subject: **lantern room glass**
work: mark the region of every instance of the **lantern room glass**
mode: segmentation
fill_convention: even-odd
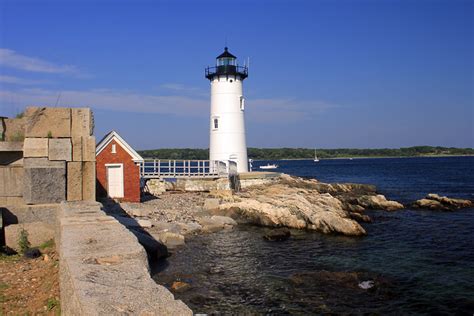
[[[217,59],[217,66],[235,66],[235,62],[236,60],[235,58],[227,57],[224,57]]]

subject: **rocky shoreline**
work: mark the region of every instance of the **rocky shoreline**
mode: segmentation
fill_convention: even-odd
[[[149,252],[155,253],[154,257],[164,257],[168,255],[166,247],[172,249],[185,243],[185,239],[196,234],[209,233],[230,229],[239,224],[249,224],[274,228],[306,229],[328,234],[340,234],[348,236],[363,236],[367,233],[360,223],[369,223],[373,220],[363,212],[371,210],[394,211],[404,209],[404,205],[396,201],[387,200],[384,195],[378,194],[375,186],[363,184],[341,183],[330,184],[320,182],[314,179],[304,179],[283,174],[270,183],[250,186],[240,192],[234,192],[230,190],[212,190],[208,192],[179,192],[167,191],[158,196],[149,196],[147,200],[141,203],[115,203],[104,205],[108,213],[130,228]],[[414,202],[411,207],[432,210],[451,210],[473,206],[472,202],[467,200],[453,199],[431,194],[424,199]]]

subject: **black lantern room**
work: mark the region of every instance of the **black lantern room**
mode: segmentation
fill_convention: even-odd
[[[207,67],[205,73],[206,79],[213,80],[217,76],[236,77],[240,77],[241,80],[245,79],[248,75],[248,68],[245,66],[238,66],[236,62],[237,57],[230,53],[227,47],[225,47],[224,52],[216,57],[216,67]]]

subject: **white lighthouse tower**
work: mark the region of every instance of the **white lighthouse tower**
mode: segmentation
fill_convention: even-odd
[[[206,68],[206,78],[210,80],[211,86],[210,134],[210,161],[234,161],[237,165],[237,172],[248,172],[248,164],[244,118],[245,102],[242,89],[243,81],[248,75],[248,69],[246,66],[242,67],[237,65],[236,61],[236,57],[229,52],[226,46],[224,52],[216,58],[216,66]]]

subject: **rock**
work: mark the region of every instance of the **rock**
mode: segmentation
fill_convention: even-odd
[[[43,257],[43,261],[48,262],[50,261],[50,257],[46,254],[44,254]]]
[[[215,198],[209,198],[204,201],[204,206],[202,207],[206,210],[212,210],[218,208],[220,203],[219,199]]]
[[[224,215],[230,216],[238,221],[265,226],[316,230],[325,233],[338,233],[353,236],[360,236],[366,234],[365,230],[356,222],[350,218],[346,211],[342,207],[342,203],[337,199],[328,194],[316,194],[300,189],[279,185],[275,185],[262,190],[258,190],[252,194],[251,198],[245,198],[240,202],[230,203],[226,203],[219,206],[219,211]]]
[[[390,201],[385,198],[385,196],[381,195],[363,195],[357,199],[358,203],[363,207],[367,209],[372,209],[392,211],[395,210],[403,209],[404,207],[401,203],[394,201]]]
[[[358,284],[359,288],[366,290],[370,289],[370,288],[374,287],[374,281],[363,281]]]
[[[47,158],[24,158],[24,185],[23,198],[26,204],[58,203],[66,199],[66,163],[63,161],[48,161]]]
[[[23,155],[25,158],[36,157],[48,157],[48,138],[25,138],[23,146]]]
[[[96,201],[96,166],[95,162],[82,162],[82,197],[84,201]]]
[[[207,217],[200,217],[196,218],[196,219],[202,227],[202,231],[205,232],[215,232],[224,229],[228,228],[232,228],[233,226],[238,225],[236,221],[230,217],[224,216],[213,216],[209,217],[205,216]]]
[[[164,192],[173,190],[174,187],[172,182],[164,181],[166,180],[156,179],[150,179],[146,182],[145,191],[146,192],[154,196],[158,196],[164,193]]]
[[[25,229],[28,233],[28,239],[32,247],[37,247],[46,242],[54,238],[55,233],[53,225],[50,225],[43,222],[30,222],[32,223],[13,224],[9,225],[4,228],[5,238],[5,242],[7,246],[18,251],[20,250],[18,243],[18,238],[21,230]]]
[[[263,237],[265,239],[269,241],[283,241],[289,239],[291,235],[290,230],[286,228],[278,228],[280,229],[276,229],[268,230]]]
[[[67,201],[78,201],[82,200],[82,186],[83,182],[82,175],[82,162],[68,162],[67,165]]]
[[[68,108],[57,108],[50,107],[46,108],[32,108],[28,109],[30,114],[27,118],[25,137],[40,137],[44,138],[49,137],[71,137],[71,110]]]
[[[71,161],[72,159],[72,147],[70,138],[63,138],[61,139],[49,139],[49,143],[48,145],[49,149],[48,158],[51,161],[59,160],[60,161],[64,160],[65,161]]]
[[[440,196],[436,194],[429,194],[423,199],[421,199],[413,203],[413,207],[434,210],[439,210],[450,211],[459,209],[464,208],[473,207],[474,205],[472,201],[468,200],[461,199],[449,198],[445,196]]]
[[[152,236],[164,244],[169,248],[174,248],[185,244],[185,238],[184,236],[180,234],[167,231],[161,231],[163,232],[155,233],[151,233]]]
[[[372,222],[372,219],[367,215],[360,214],[360,213],[353,212],[349,214],[350,218],[351,218],[357,221],[362,222],[368,223]]]
[[[180,232],[183,234],[191,234],[199,232],[202,230],[202,226],[199,224],[194,222],[191,222],[187,223],[178,223],[178,224],[180,228]]]
[[[24,257],[31,259],[33,259],[37,258],[41,256],[41,253],[38,248],[30,248],[26,250],[24,254]]]
[[[182,292],[189,289],[191,287],[188,283],[180,281],[175,281],[171,286],[171,290],[175,292]]]

